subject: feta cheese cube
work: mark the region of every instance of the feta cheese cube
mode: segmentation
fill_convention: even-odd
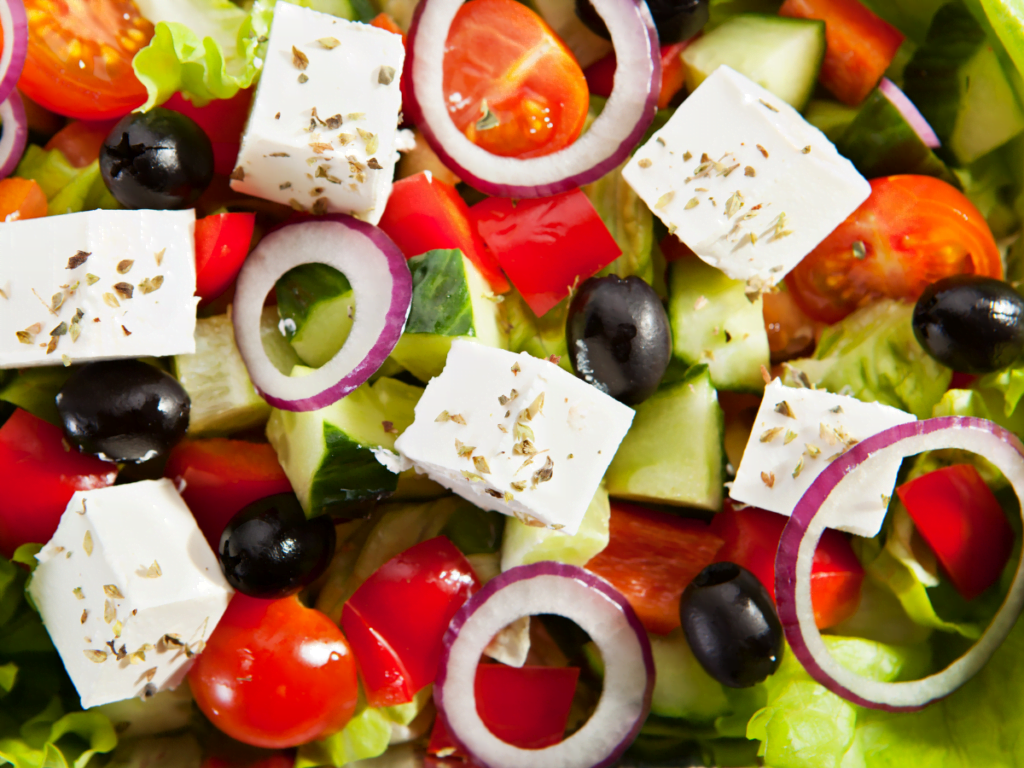
[[[431,380],[415,408],[415,422],[396,440],[395,449],[421,472],[480,507],[513,516],[529,525],[545,526],[575,534],[607,468],[633,419],[633,410],[548,361],[463,340],[453,341],[443,374]]]
[[[390,190],[397,153],[396,140],[401,108],[400,78],[406,53],[400,36],[366,24],[348,21],[287,2],[276,6],[268,44],[267,55],[232,179],[232,189],[315,213],[346,212],[376,224],[382,215]]]
[[[36,557],[40,561],[28,590],[86,708],[142,695],[147,696],[179,684],[190,666],[192,657],[201,651],[225,611],[233,593],[199,527],[170,480],[161,479],[74,493],[53,537]]]
[[[765,89],[726,66],[720,66],[685,100],[665,126],[637,151],[623,170],[623,177],[678,238],[706,262],[722,270],[730,278],[747,281],[757,290],[777,283],[870,195],[870,185],[819,130],[807,123],[797,111]]]
[[[916,420],[915,416],[895,408],[825,391],[785,387],[777,377],[767,387],[729,495],[735,500],[788,516],[813,481],[831,461],[857,443],[887,428]],[[827,526],[864,536],[874,536],[880,530],[900,467],[900,458],[886,458],[879,463],[871,459],[842,483],[844,501],[836,518],[828,521]]]
[[[86,212],[0,224],[0,368],[29,367],[109,359],[193,353],[197,306],[194,233],[195,211],[98,210]]]

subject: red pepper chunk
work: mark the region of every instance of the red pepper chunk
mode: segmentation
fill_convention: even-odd
[[[685,84],[686,68],[681,55],[688,45],[698,38],[695,37],[681,42],[660,45],[660,54],[662,80],[657,105],[659,109],[666,109]],[[589,91],[592,95],[608,98],[612,92],[617,61],[614,51],[587,68],[584,72]]]
[[[391,706],[411,701],[416,692],[435,679],[440,656],[442,639],[453,616],[480,584],[469,562],[446,537],[439,536],[410,548],[388,561],[368,578],[343,606],[341,626],[354,651],[369,705],[374,707]]]
[[[205,217],[197,221],[195,231],[197,285],[196,292],[204,304],[223,294],[236,278],[249,251],[255,224],[255,213],[224,213]]]
[[[9,559],[18,547],[27,543],[46,543],[55,533],[62,515],[75,492],[105,487],[113,484],[117,476],[116,465],[77,452],[65,443],[61,429],[18,408],[0,428],[0,487],[4,488],[0,511],[0,554]]]
[[[254,89],[239,90],[231,99],[214,99],[205,106],[199,108],[185,99],[180,93],[176,93],[161,106],[182,113],[197,123],[207,135],[211,141],[214,157],[214,169],[217,174],[227,176],[233,172],[240,148],[241,139],[248,117]]]
[[[926,543],[930,546],[958,592],[968,601],[978,596],[997,581],[1010,556],[1014,540],[1014,534],[998,501],[973,465],[961,464],[933,471],[898,487],[896,492]]]
[[[568,296],[575,286],[607,266],[621,254],[621,250],[587,197],[580,189],[549,197],[515,201],[504,198],[489,198],[472,207],[470,212],[483,239],[511,281],[537,316],[543,315]]]

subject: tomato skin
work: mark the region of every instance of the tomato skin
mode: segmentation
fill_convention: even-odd
[[[239,741],[264,748],[287,748],[327,736],[343,728],[356,709],[358,690],[355,661],[348,643],[336,625],[318,611],[304,607],[296,597],[267,601],[236,594],[189,674],[190,688],[199,707],[217,728]]]
[[[201,297],[203,304],[216,298],[228,288],[237,276],[248,253],[255,225],[255,214],[237,212],[217,214],[197,220],[195,230],[197,283],[196,294]]]
[[[141,15],[133,0],[25,0],[29,29],[29,42],[26,62],[18,87],[35,102],[56,113],[87,120],[99,120],[120,117],[143,104],[147,96],[146,89],[136,77],[131,64],[134,55],[148,44],[154,33],[154,26]]]
[[[100,121],[91,121],[77,120],[69,123],[52,137],[45,146],[46,150],[58,149],[74,168],[84,168],[98,159],[102,145],[116,122],[112,120]]]
[[[1003,273],[999,250],[983,216],[959,191],[945,182],[929,176],[901,175],[871,180],[871,193],[867,200],[809,254],[786,276],[786,283],[800,307],[811,318],[832,324],[860,307],[884,297],[915,301],[929,284],[947,276],[964,273],[982,275],[1002,279]],[[865,258],[858,258],[853,247],[858,241],[864,246]]]
[[[101,488],[114,484],[118,471],[116,465],[78,452],[66,447],[61,429],[18,408],[0,428],[0,484],[3,488],[3,502],[0,506],[0,554],[7,558],[11,557],[15,549],[25,543],[46,543],[55,533],[61,517],[75,491]]]
[[[39,184],[34,180],[24,179],[16,177],[10,177],[0,181],[0,222],[10,222],[43,217],[47,215],[48,204],[45,194]]]
[[[899,486],[896,491],[925,542],[930,546],[958,592],[967,600],[975,598],[997,581],[1010,557],[1015,535],[997,499],[973,465],[961,464],[936,470]]]

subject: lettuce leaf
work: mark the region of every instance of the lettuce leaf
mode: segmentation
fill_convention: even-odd
[[[98,160],[83,168],[76,168],[71,165],[60,150],[45,150],[36,145],[29,145],[13,175],[23,178],[35,180],[40,186],[48,201],[48,216],[99,209],[117,209],[121,207],[109,192],[101,177]]]
[[[622,252],[616,260],[599,272],[600,276],[614,274],[624,278],[634,274],[649,283],[653,280],[652,250],[653,238],[653,214],[621,176],[621,166],[582,188]]]
[[[1024,74],[1024,8],[1018,0],[980,0],[981,5],[990,24],[1019,72]]]
[[[348,763],[379,756],[387,750],[391,735],[391,722],[384,710],[370,707],[365,707],[356,714],[341,731],[325,739],[303,745],[299,748],[294,768],[316,768],[320,766],[342,766]]]

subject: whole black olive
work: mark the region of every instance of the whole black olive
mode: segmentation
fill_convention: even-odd
[[[1024,351],[1024,299],[1008,284],[996,279],[975,275],[957,275],[942,279],[928,286],[916,303],[913,315],[914,334],[926,351],[940,363],[957,371],[975,374],[992,372],[1011,366]]]
[[[631,276],[624,280],[614,275],[600,278],[590,278],[583,283],[573,298],[568,311],[566,326],[568,352],[573,369],[577,376],[626,404],[638,404],[655,392],[668,365],[671,354],[671,335],[668,319],[660,299],[651,287],[639,277]]]
[[[657,29],[660,43],[665,44],[682,41],[691,38],[703,29],[709,20],[710,0],[646,0]],[[603,38],[611,40],[611,37],[603,20],[599,15],[590,0],[575,0],[576,14],[591,31]]]
[[[117,123],[106,138],[100,152],[100,170],[107,188],[120,204],[131,209],[177,209],[191,206],[208,186],[214,174],[212,144],[203,130],[190,118],[178,112],[158,107],[144,113],[131,113]]]
[[[685,635],[694,655],[708,674],[725,686],[736,688],[748,687],[764,680],[777,669],[781,661],[784,644],[783,631],[771,597],[759,580],[745,568],[731,562],[719,562],[705,567],[683,592],[680,604],[680,618]]]
[[[175,378],[153,366],[137,360],[98,361],[76,369],[58,393],[55,400],[67,439],[81,451],[111,461],[136,463],[145,462],[164,454],[185,435],[189,422],[190,398]]]
[[[226,578],[235,589],[249,596],[264,599],[276,599],[293,594],[319,577],[330,563],[335,547],[336,535],[333,523],[328,515],[307,519],[295,495],[287,493],[267,497],[248,504],[232,518],[222,533],[219,544],[219,559]]]

